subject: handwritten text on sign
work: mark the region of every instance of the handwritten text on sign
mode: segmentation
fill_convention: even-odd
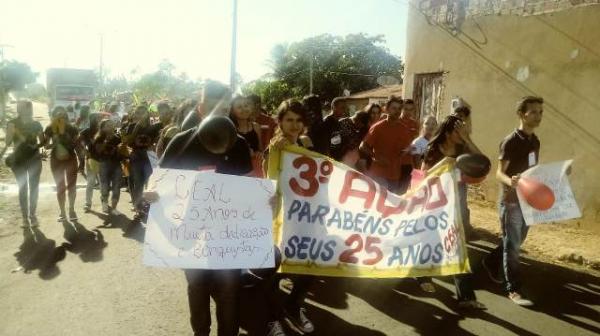
[[[389,193],[371,179],[341,164],[300,149],[286,149],[282,154],[279,181],[280,188],[283,198],[283,209],[281,219],[283,225],[280,243],[283,258],[282,271],[287,272],[336,276],[380,277],[394,277],[461,273],[467,270],[459,223],[456,218],[455,181],[450,167],[442,167],[440,171],[427,177],[414,191],[404,197]]]
[[[546,185],[553,191],[555,198],[555,202],[550,209],[543,211],[537,210],[530,206],[518,191],[519,201],[526,224],[531,225],[541,223],[548,223],[582,217],[574,196],[566,173],[573,160],[568,160],[553,163],[538,165],[531,168],[524,172],[521,176],[530,177]]]
[[[152,266],[183,268],[216,269],[261,268],[274,267],[272,228],[272,211],[268,200],[274,195],[275,181],[206,172],[166,169],[156,169],[149,182],[151,189],[157,190],[160,196],[159,201],[153,204],[150,209],[145,239],[144,264]]]

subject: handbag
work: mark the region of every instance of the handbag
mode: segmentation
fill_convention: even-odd
[[[5,161],[6,166],[10,167],[8,168],[13,168],[15,164],[15,154],[14,152],[6,156]]]

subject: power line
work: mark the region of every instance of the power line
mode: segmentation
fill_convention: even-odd
[[[424,17],[430,24],[447,33],[453,38],[453,40],[470,50],[478,56],[490,66],[508,78],[512,82],[525,91],[532,95],[539,96],[538,93],[522,83],[518,81],[511,75],[495,63],[481,52],[473,48],[469,44],[455,36],[447,29],[438,23],[437,22],[428,20],[428,16],[415,6],[409,3],[410,8],[411,7]],[[593,134],[585,129],[563,113],[555,106],[546,100],[544,104],[554,111],[557,118],[567,122],[572,127],[579,130],[579,131],[590,139],[596,144],[591,146],[595,152],[599,149],[596,147],[600,144],[600,140]]]

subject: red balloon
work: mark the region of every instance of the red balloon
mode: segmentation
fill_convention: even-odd
[[[553,191],[546,185],[538,181],[538,180],[526,177],[520,177],[518,184],[518,189],[525,199],[529,205],[538,210],[543,211],[550,209],[554,204],[555,200],[555,196]]]

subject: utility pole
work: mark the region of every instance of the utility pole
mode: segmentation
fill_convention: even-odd
[[[313,66],[314,56],[312,52],[311,52],[310,56],[310,60],[309,65],[310,63],[309,70],[309,74],[310,78],[309,85],[309,94],[313,94]]]
[[[238,0],[233,0],[233,11],[232,34],[231,56],[230,71],[230,87],[232,92],[235,93],[236,89],[237,80],[236,65],[237,41],[237,8]]]
[[[100,87],[103,83],[103,35],[101,32],[100,37],[100,45],[99,64],[99,81]]]

